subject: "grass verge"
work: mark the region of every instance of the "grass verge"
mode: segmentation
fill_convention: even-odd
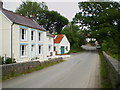
[[[102,53],[99,53],[101,63],[100,66],[100,70],[101,84],[101,88],[111,88],[111,84],[108,77],[109,77],[109,73],[106,60],[105,59]]]
[[[34,72],[35,71],[41,70],[50,66],[52,66],[59,63],[66,61],[64,60],[60,60],[59,62],[45,63],[44,65],[40,65],[29,69],[22,73],[17,73],[13,72],[13,73],[7,76],[2,77],[2,79],[3,81],[8,79],[22,75]]]

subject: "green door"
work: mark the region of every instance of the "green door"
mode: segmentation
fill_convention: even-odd
[[[61,54],[64,54],[65,47],[63,46],[61,46]]]

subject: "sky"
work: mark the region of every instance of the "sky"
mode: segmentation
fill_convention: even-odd
[[[72,17],[73,19],[74,17],[77,12],[79,12],[78,3],[79,2],[86,1],[88,0],[29,0],[31,1],[35,1],[40,2],[44,1],[48,7],[49,10],[53,10],[56,11],[67,18],[69,21],[72,21]],[[14,11],[19,7],[22,2],[23,1],[27,1],[25,0],[2,0],[4,4],[3,3],[3,7],[7,9],[7,10],[11,10]],[[118,1],[120,0],[116,0],[114,1]]]

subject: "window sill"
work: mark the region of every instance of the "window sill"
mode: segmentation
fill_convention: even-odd
[[[24,41],[29,41],[27,40],[19,40],[23,42]]]
[[[20,58],[28,58],[28,56],[20,56]]]

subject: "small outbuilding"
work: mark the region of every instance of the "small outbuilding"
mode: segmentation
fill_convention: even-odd
[[[57,35],[53,35],[54,37],[54,50],[56,53],[57,54],[65,54],[69,53],[70,49],[70,44],[67,38],[64,34],[61,34]]]

